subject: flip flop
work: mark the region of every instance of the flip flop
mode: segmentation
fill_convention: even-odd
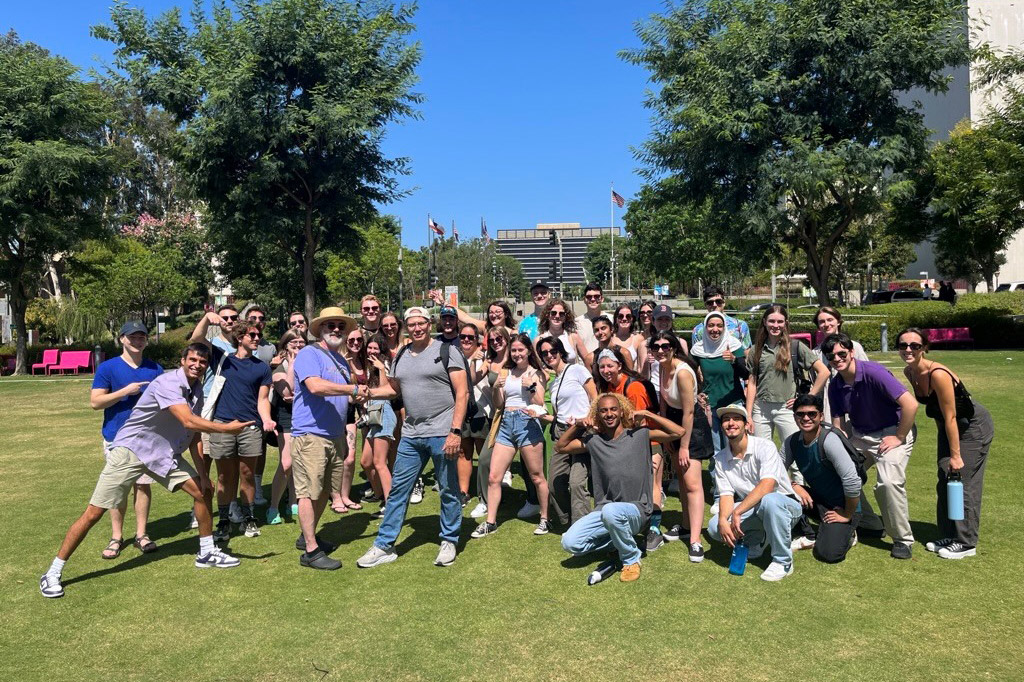
[[[332,511],[337,514],[341,514],[348,513],[349,509],[344,503],[339,506],[335,506],[333,502],[330,507]]]
[[[101,553],[101,557],[106,560],[112,560],[118,557],[127,543],[127,541],[123,539],[119,539],[111,538],[106,548]]]
[[[347,502],[349,503],[345,503],[345,505],[348,509],[353,510],[360,510],[363,508],[361,504],[353,502]]]
[[[135,538],[133,542],[134,546],[141,552],[145,554],[151,553],[157,551],[158,547],[155,542],[152,541],[147,534],[139,538]]]

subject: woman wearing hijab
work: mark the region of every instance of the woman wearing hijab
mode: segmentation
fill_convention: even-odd
[[[725,447],[726,442],[717,413],[718,408],[733,404],[742,404],[744,400],[742,381],[748,376],[742,343],[730,334],[723,313],[713,312],[707,314],[704,320],[705,332],[700,341],[692,347],[691,356],[698,364],[711,417],[712,435],[716,451]]]

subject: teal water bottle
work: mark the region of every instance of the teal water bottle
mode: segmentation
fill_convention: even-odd
[[[741,576],[744,574],[749,550],[744,541],[741,538],[735,545],[732,554],[729,566],[729,573],[734,575]]]
[[[964,508],[963,485],[959,471],[953,471],[949,473],[947,483],[947,515],[950,521],[959,521],[964,519]]]

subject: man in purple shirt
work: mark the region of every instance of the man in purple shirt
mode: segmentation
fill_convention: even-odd
[[[853,358],[853,341],[845,334],[840,333],[827,336],[822,345],[823,355],[838,373],[832,379],[828,391],[834,425],[847,433],[853,445],[865,455],[867,465],[875,464],[878,480],[874,489],[886,530],[893,539],[891,557],[899,559],[910,559],[913,540],[906,489],[906,470],[916,434],[914,424],[918,404],[912,393],[881,364]]]
[[[233,568],[240,562],[214,545],[211,508],[212,488],[205,467],[199,466],[200,474],[180,456],[189,447],[194,461],[200,457],[194,443],[195,431],[238,434],[254,422],[214,423],[201,418],[203,403],[202,383],[209,361],[209,349],[205,344],[191,343],[183,352],[180,369],[162,375],[151,381],[122,428],[116,434],[89,505],[68,531],[51,567],[40,579],[40,591],[44,597],[55,598],[64,594],[61,578],[63,566],[91,529],[107,511],[121,505],[139,476],[148,475],[172,492],[181,489],[194,498],[194,511],[199,527],[200,550],[195,559],[196,568]]]

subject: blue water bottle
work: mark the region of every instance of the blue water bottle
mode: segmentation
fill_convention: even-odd
[[[947,513],[949,520],[956,521],[964,520],[964,508],[963,485],[959,471],[954,471],[949,473],[947,483]]]
[[[744,541],[740,538],[735,545],[732,554],[729,566],[729,573],[735,575],[741,576],[744,574],[748,556],[748,548]]]

